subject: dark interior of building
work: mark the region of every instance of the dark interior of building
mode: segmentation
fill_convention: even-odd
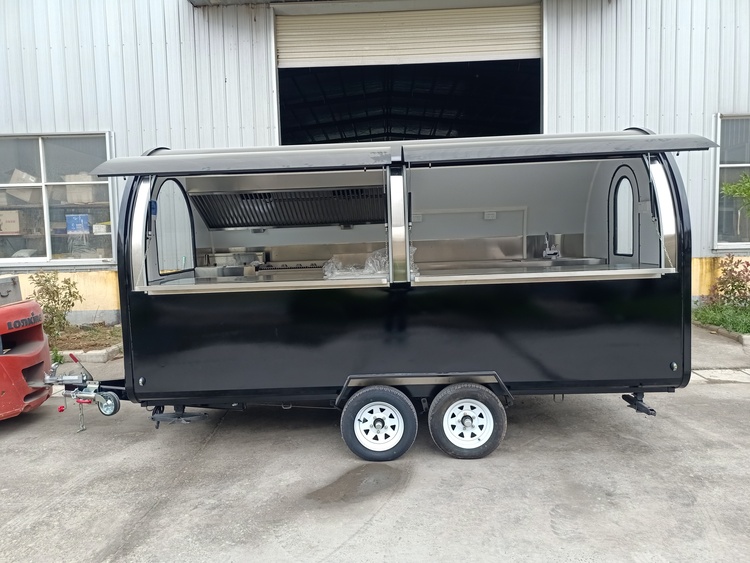
[[[540,133],[541,129],[541,72],[539,59],[522,60],[345,67],[279,69],[279,82],[282,144],[299,144],[485,136]]]

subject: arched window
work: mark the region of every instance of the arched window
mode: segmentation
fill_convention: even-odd
[[[614,254],[619,255],[632,256],[634,252],[634,207],[633,187],[630,181],[627,177],[622,177],[618,182],[615,190],[614,229]]]
[[[170,179],[165,181],[158,192],[157,201],[157,209],[156,234],[158,253],[159,274],[164,275],[194,268],[193,234],[190,213],[186,197],[181,186],[177,181]]]

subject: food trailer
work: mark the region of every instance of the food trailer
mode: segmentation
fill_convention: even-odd
[[[94,170],[100,176],[129,176],[119,220],[118,255],[127,396],[152,410],[155,421],[191,417],[187,407],[241,409],[260,404],[314,404],[341,409],[341,433],[350,450],[366,460],[392,460],[407,452],[417,434],[417,409],[426,411],[429,431],[441,450],[457,458],[481,458],[496,449],[506,432],[505,408],[520,394],[620,393],[637,412],[655,414],[644,402],[644,393],[673,392],[690,380],[691,240],[687,198],[672,152],[710,149],[712,141],[693,135],[656,135],[636,129],[607,134],[557,135],[205,150],[156,149],[141,157],[115,158]]]

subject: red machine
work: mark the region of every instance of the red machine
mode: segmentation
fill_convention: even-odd
[[[43,331],[42,324],[43,317],[41,307],[35,301],[27,300],[0,306],[0,348],[2,353],[0,357],[0,420],[13,417],[36,408],[49,398],[53,387],[44,383],[45,375],[50,372],[50,356],[47,337]]]

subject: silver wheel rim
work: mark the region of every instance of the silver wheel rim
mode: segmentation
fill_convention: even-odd
[[[99,403],[100,410],[104,415],[108,416],[114,413],[115,408],[115,404],[114,400],[110,397],[106,397],[105,402],[103,403]]]
[[[453,403],[446,412],[443,418],[443,429],[446,436],[453,445],[465,449],[475,449],[486,443],[492,435],[494,428],[494,420],[492,414],[485,404],[472,399],[462,399]]]
[[[391,405],[384,402],[372,402],[360,409],[354,420],[354,429],[355,435],[360,444],[372,451],[386,451],[398,444],[404,435],[404,422],[400,412]]]

